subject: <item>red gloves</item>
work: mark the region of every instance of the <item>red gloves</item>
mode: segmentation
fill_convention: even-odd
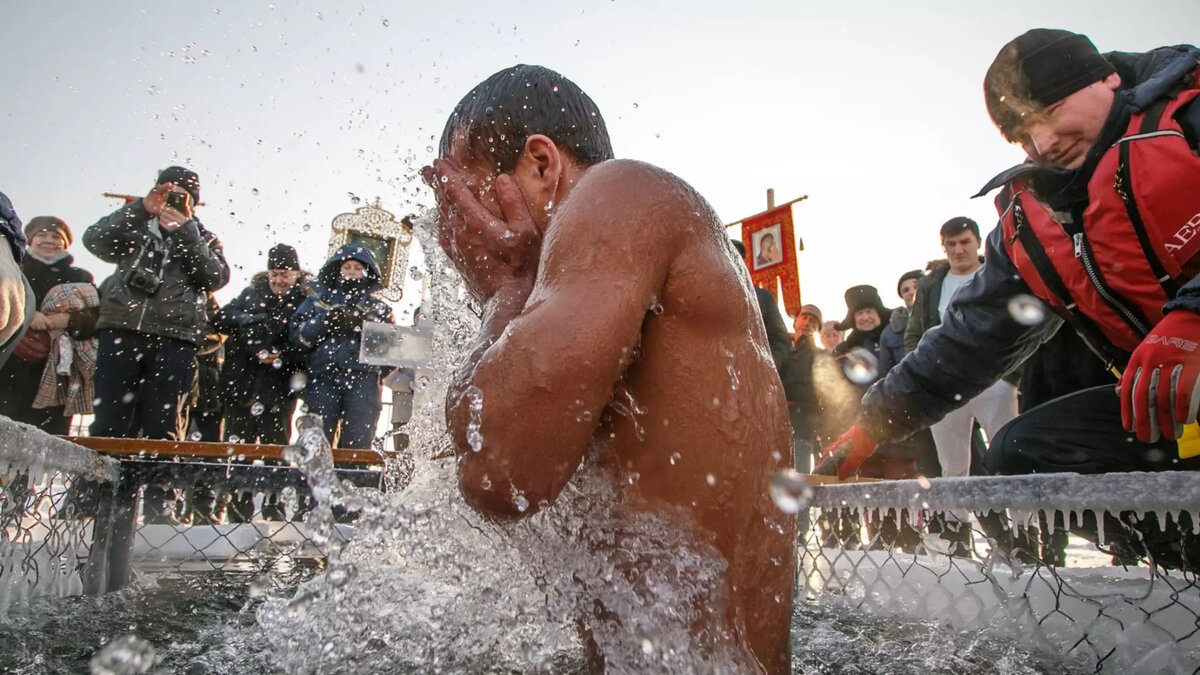
[[[850,428],[824,449],[814,473],[830,475],[836,470],[838,478],[842,480],[857,472],[862,465],[875,451],[878,445],[867,433],[857,421]]]
[[[1120,382],[1122,424],[1126,430],[1136,432],[1137,438],[1144,442],[1155,442],[1161,437],[1176,439],[1182,434],[1182,426],[1196,422],[1200,393],[1200,313],[1184,310],[1177,310],[1167,314],[1154,328],[1134,351]]]

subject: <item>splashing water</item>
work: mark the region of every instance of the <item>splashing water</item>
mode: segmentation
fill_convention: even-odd
[[[795,514],[805,508],[812,495],[812,490],[802,475],[794,469],[789,468],[777,472],[770,482],[769,489],[769,494],[773,502],[784,514]]]
[[[617,385],[614,391],[613,397],[609,404],[614,412],[629,419],[633,425],[638,441],[644,441],[646,434],[645,429],[641,423],[639,417],[645,414],[646,410],[640,406],[627,386],[622,382]]]
[[[1027,294],[1021,294],[1012,297],[1007,304],[1007,309],[1014,320],[1025,326],[1034,326],[1039,325],[1045,321],[1045,305],[1037,298]]]
[[[148,672],[156,662],[155,650],[149,642],[134,635],[126,635],[111,642],[98,652],[89,663],[90,672],[94,675],[135,675]]]
[[[256,628],[279,669],[289,672],[495,671],[558,672],[583,669],[585,651],[596,654],[612,672],[746,671],[750,665],[725,623],[724,562],[684,514],[671,511],[647,513],[632,505],[607,470],[585,464],[552,505],[517,523],[499,524],[477,514],[457,494],[457,460],[446,431],[440,405],[458,360],[478,331],[479,318],[461,301],[461,281],[450,270],[428,223],[419,221],[414,233],[427,255],[433,329],[433,370],[424,385],[429,394],[410,422],[411,477],[401,491],[384,494],[339,483],[327,445],[311,418],[286,458],[305,472],[317,503],[305,520],[315,542],[329,547],[328,572],[302,584],[292,597],[267,597],[258,608]],[[626,387],[618,387],[609,406],[634,421],[640,439],[645,433],[636,420],[645,413]],[[471,395],[470,448],[482,452],[482,391]],[[353,539],[339,548],[333,533],[339,511],[359,513]],[[523,494],[514,493],[513,503],[530,507]]]
[[[843,369],[848,379],[857,384],[869,384],[878,378],[878,361],[875,355],[863,348],[855,348],[844,356]]]
[[[482,448],[483,439],[481,430],[483,397],[482,391],[478,387],[472,386],[467,390],[466,394],[469,400],[469,420],[466,432],[468,443],[472,452],[479,453]]]

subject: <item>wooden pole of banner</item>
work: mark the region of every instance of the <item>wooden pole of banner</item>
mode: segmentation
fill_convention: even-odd
[[[725,225],[726,229],[731,228],[743,222],[775,208],[780,208],[804,201],[808,199],[808,195],[803,195],[797,198],[778,205],[773,203],[774,198],[773,189],[768,189],[768,208],[762,212],[756,213],[741,219],[732,222]]]

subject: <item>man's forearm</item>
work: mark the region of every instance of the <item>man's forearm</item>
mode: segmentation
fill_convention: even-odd
[[[514,281],[501,287],[494,295],[485,302],[480,332],[465,363],[456,372],[448,392],[446,407],[447,426],[460,453],[470,447],[467,438],[467,427],[470,422],[470,409],[471,397],[468,393],[474,384],[476,368],[487,352],[501,336],[512,320],[522,313],[533,286],[533,279]]]

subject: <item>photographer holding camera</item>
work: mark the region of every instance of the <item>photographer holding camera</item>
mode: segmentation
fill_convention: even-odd
[[[139,436],[157,439],[182,439],[185,423],[185,407],[192,384],[197,350],[208,332],[205,308],[208,293],[224,286],[231,276],[219,242],[195,217],[192,209],[199,200],[199,175],[176,165],[160,172],[154,188],[142,199],[136,200],[97,222],[83,233],[85,248],[102,260],[117,265],[116,273],[105,283],[98,324],[100,345],[95,380],[95,420],[89,430],[93,436],[129,438]]]

